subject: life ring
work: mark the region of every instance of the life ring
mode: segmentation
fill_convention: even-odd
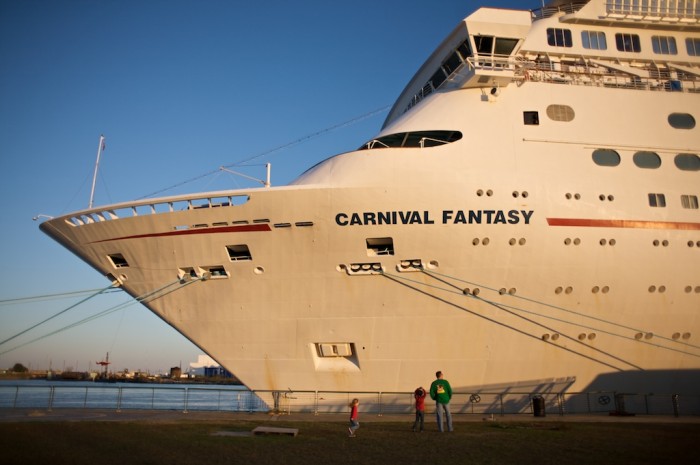
[[[603,396],[599,396],[598,399],[599,404],[604,405],[608,405],[611,401],[611,400],[610,396],[606,395],[601,395]]]
[[[479,403],[481,400],[480,396],[477,394],[472,394],[469,399],[470,403]]]

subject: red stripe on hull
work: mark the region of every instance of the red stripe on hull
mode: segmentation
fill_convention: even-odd
[[[588,227],[617,228],[655,229],[692,230],[700,230],[700,223],[674,222],[647,221],[639,220],[608,220],[590,219],[568,218],[547,218],[547,221],[550,226],[565,226]]]
[[[251,225],[246,225],[226,226],[211,228],[185,229],[158,233],[154,233],[119,237],[92,242],[95,243],[113,241],[117,240],[146,238],[176,236],[202,234],[236,233],[241,232],[262,232],[271,231],[269,224],[255,224]]]

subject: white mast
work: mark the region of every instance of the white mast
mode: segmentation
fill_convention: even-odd
[[[105,137],[102,135],[100,135],[95,166],[89,202],[88,208],[92,208],[93,204],[94,193],[96,181],[96,177],[98,172],[98,169],[100,158],[101,153],[104,148],[104,143]]]

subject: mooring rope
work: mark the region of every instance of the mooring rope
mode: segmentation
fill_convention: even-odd
[[[45,319],[18,333],[0,342],[0,346],[26,333],[51,320],[63,314],[87,301],[98,295],[99,295],[106,291],[115,287],[114,282],[107,287],[100,290],[94,293],[74,304]]]
[[[81,325],[121,310],[137,303],[150,302],[189,285],[203,280],[203,278],[198,278],[183,282],[179,279],[168,283],[156,289],[136,297],[127,302],[123,302],[93,315],[91,315],[80,320],[21,344],[0,352],[0,356],[17,349]],[[11,340],[52,319],[86,301],[88,299],[83,300],[56,314],[40,323],[25,330],[0,343],[0,345]],[[164,292],[163,291],[178,283],[182,285],[178,287]],[[89,297],[94,297],[98,293]],[[105,289],[113,288],[111,286]]]

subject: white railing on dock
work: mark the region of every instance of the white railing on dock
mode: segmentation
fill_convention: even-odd
[[[238,386],[217,387],[213,386],[141,385],[80,384],[76,385],[66,384],[28,385],[0,383],[0,416],[3,409],[36,408],[49,410],[62,408],[124,410],[152,410],[262,412],[276,411],[283,414],[302,413],[322,414],[347,413],[349,402],[355,397],[360,399],[360,410],[365,413],[379,415],[414,414],[414,400],[411,392],[339,392],[317,391],[250,391]],[[510,392],[504,393],[482,392],[456,392],[451,401],[452,413],[458,415],[511,415],[515,414],[543,416],[547,414],[554,415],[671,415],[675,416],[700,415],[700,396],[669,394],[643,394],[603,391],[571,393],[539,392]],[[434,407],[428,398],[425,410],[432,412]]]

